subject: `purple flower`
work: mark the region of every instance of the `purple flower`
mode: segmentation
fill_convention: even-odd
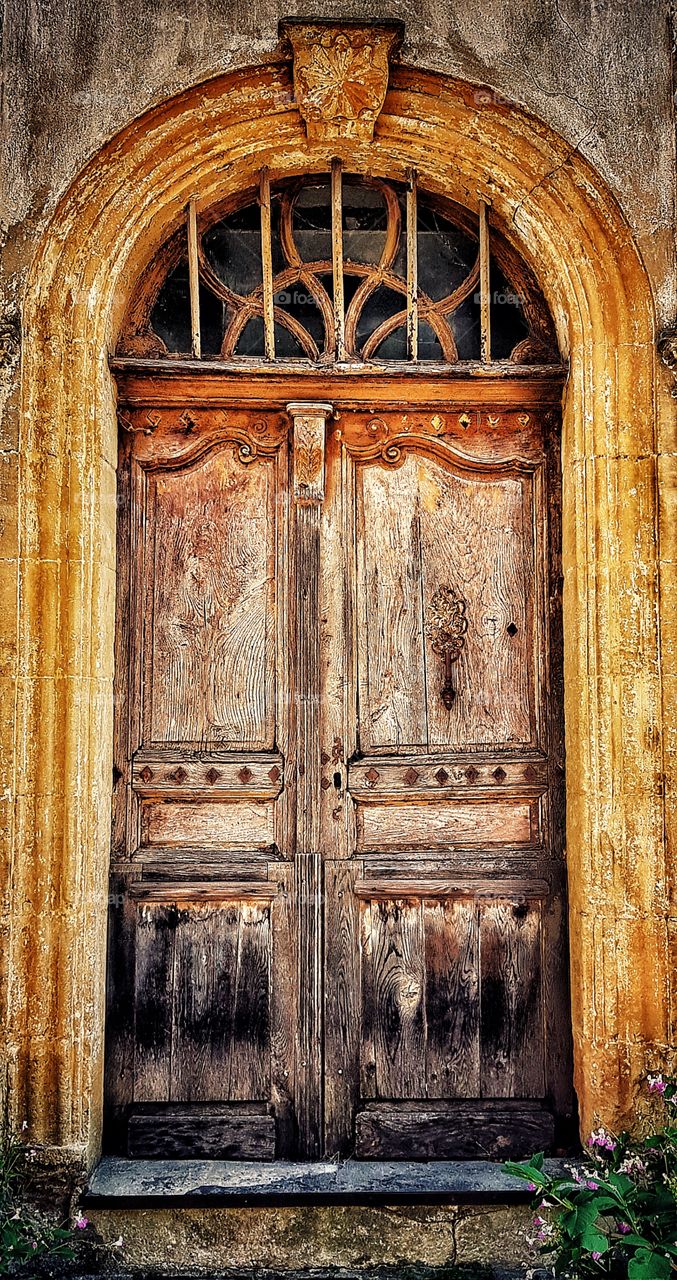
[[[526,1184],[528,1190],[534,1192],[532,1191],[536,1191],[536,1186],[533,1182],[529,1182]]]
[[[585,1184],[586,1187],[591,1190],[599,1190],[599,1184],[593,1180],[588,1180]]]
[[[649,1091],[662,1095],[666,1092],[667,1085],[660,1074],[654,1076],[650,1074],[647,1078]]]
[[[624,1235],[629,1234],[633,1228],[627,1222],[621,1221],[616,1222],[616,1230],[619,1234]]]
[[[599,1251],[593,1251],[591,1255],[592,1259],[596,1261],[600,1260],[603,1254]]]
[[[89,1224],[88,1218],[83,1215],[79,1215],[75,1220],[74,1225],[76,1229],[82,1230],[86,1228]]]

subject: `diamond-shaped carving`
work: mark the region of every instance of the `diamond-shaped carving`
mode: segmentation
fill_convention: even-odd
[[[247,783],[252,779],[253,775],[252,771],[246,766],[245,766],[239,771],[238,776],[240,780],[243,784]]]
[[[514,622],[511,622],[506,629],[508,634],[513,638],[517,633],[518,628]]]
[[[379,773],[376,769],[372,768],[366,772],[365,777],[366,780],[370,786],[374,786],[380,777]]]
[[[533,766],[530,764],[524,769],[523,774],[524,778],[530,781],[535,781],[538,775],[537,772]]]
[[[169,779],[178,784],[184,782],[188,775],[186,771],[182,766],[178,766],[172,773],[168,775]]]
[[[274,766],[269,770],[268,775],[269,779],[276,784],[280,777],[280,769],[276,766]]]
[[[477,781],[480,775],[478,770],[471,766],[465,771],[466,779],[472,784]]]
[[[153,772],[147,765],[140,771],[140,777],[144,783],[148,783],[153,777]]]
[[[209,783],[213,785],[220,777],[222,775],[212,766],[207,773],[206,778]]]
[[[322,790],[328,790],[331,785],[331,780],[326,776],[321,779],[321,786]]]
[[[502,783],[505,779],[507,775],[505,771],[499,766],[498,768],[493,771],[493,776],[497,782]]]
[[[413,786],[416,782],[418,780],[419,774],[412,766],[406,770],[403,776],[404,782],[409,786]]]
[[[436,779],[440,786],[444,786],[449,779],[449,774],[443,769],[445,768],[440,768],[434,775]]]

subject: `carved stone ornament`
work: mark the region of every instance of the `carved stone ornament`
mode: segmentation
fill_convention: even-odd
[[[390,57],[401,35],[399,24],[365,25],[290,22],[282,23],[282,30],[291,45],[293,60],[294,95],[310,141],[346,138],[372,139],[377,118],[383,106],[387,89]]]
[[[660,359],[672,374],[675,384],[673,388],[672,395],[677,398],[677,324],[663,330],[657,339],[657,349]]]

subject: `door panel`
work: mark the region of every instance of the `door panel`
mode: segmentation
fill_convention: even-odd
[[[198,742],[271,749],[274,737],[275,635],[275,478],[272,463],[243,466],[232,449],[213,452],[186,469],[149,473],[146,505],[147,535],[144,551],[144,743]]]
[[[358,564],[357,587],[361,613],[359,654],[360,748],[365,753],[375,749],[430,748],[470,749],[476,746],[531,744],[536,738],[533,658],[534,524],[534,473],[499,476],[445,468],[435,459],[411,452],[396,470],[369,466],[359,468],[357,491],[358,517]],[[440,696],[444,669],[432,646],[430,622],[438,592],[449,585],[464,603],[468,630],[455,673],[464,693],[447,708]]]
[[[283,552],[286,542],[287,461],[284,434],[275,430],[276,416],[246,443],[238,420],[203,433],[195,420],[170,422],[122,438],[120,464],[121,492],[130,494],[119,525],[119,615],[127,621],[119,630],[116,658],[117,704],[113,882],[109,976],[107,1123],[110,1145],[125,1154],[272,1159],[277,1149],[291,1151],[290,1094],[294,1078],[295,980],[291,979],[295,942],[287,917],[290,887],[289,794],[285,777],[286,722],[278,724],[276,709],[289,705]]]
[[[125,407],[120,456],[119,582],[107,1072],[107,1142],[126,1155],[259,1159],[352,1155],[365,1159],[498,1158],[565,1143],[572,1107],[566,957],[557,415],[539,407],[535,388],[512,387],[510,407],[482,399],[468,411],[468,385],[426,403],[426,380],[409,410],[394,409],[391,383],[377,419],[363,408],[358,386],[332,406],[321,383],[318,398],[265,400],[241,409],[241,384],[225,376],[188,412],[175,387],[157,409],[152,379]]]

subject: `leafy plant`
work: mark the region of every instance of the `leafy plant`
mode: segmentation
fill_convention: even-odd
[[[81,1216],[76,1218],[73,1226],[56,1222],[26,1205],[24,1192],[29,1175],[29,1167],[36,1154],[6,1128],[0,1140],[0,1275],[13,1275],[31,1277],[50,1274],[54,1266],[63,1265],[76,1259],[80,1251],[81,1235],[88,1225],[87,1219]]]
[[[589,1137],[587,1159],[579,1166],[568,1166],[568,1177],[553,1177],[545,1170],[543,1153],[521,1163],[506,1162],[505,1171],[527,1182],[534,1193],[534,1234],[528,1238],[530,1246],[553,1263],[555,1276],[578,1278],[607,1276],[622,1280],[674,1280],[677,1273],[677,1079],[655,1075],[648,1077],[648,1089],[663,1110],[657,1126],[643,1137],[633,1138],[627,1133],[615,1135],[600,1127]]]

